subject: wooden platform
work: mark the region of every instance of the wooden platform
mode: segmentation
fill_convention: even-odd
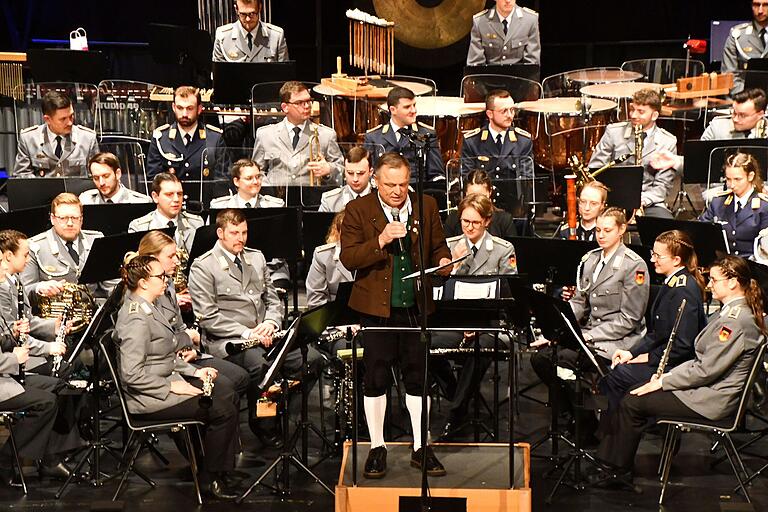
[[[430,479],[430,494],[436,497],[466,497],[468,512],[526,512],[531,510],[530,467],[530,446],[526,443],[515,443],[515,489],[509,489],[509,448],[507,444],[469,444],[433,444],[435,453],[447,470],[447,476]],[[369,449],[369,443],[358,443],[358,475],[357,486],[352,486],[352,457],[351,442],[345,443],[338,485],[336,487],[335,512],[398,512],[399,496],[420,496],[421,473],[410,466],[410,443],[388,443],[388,473],[384,478],[373,480],[363,478],[362,471]]]

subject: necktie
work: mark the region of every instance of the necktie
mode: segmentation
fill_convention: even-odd
[[[293,128],[294,134],[292,142],[292,146],[294,150],[297,148],[299,140],[300,134],[301,129],[299,127],[295,127]]]
[[[246,208],[251,208],[253,207],[251,203],[250,202],[246,202],[245,205]]]
[[[503,21],[502,19],[503,31],[504,35],[506,36],[508,32],[508,22],[505,18]]]
[[[735,213],[738,214],[741,209],[741,203],[740,201],[736,201],[735,204]]]
[[[503,145],[503,138],[502,134],[497,134],[496,141],[497,148],[499,152],[501,152]]]
[[[249,51],[252,51],[253,47],[253,35],[250,33],[248,33],[246,37],[247,37],[247,42]]]
[[[401,145],[401,146],[406,144],[408,143],[410,139],[409,140],[410,135],[412,132],[411,128],[409,126],[405,126],[405,127],[400,128],[397,133],[398,133],[400,137],[399,141]]]
[[[189,134],[185,134],[184,136],[184,140],[185,146],[189,145],[191,141],[191,135]]]
[[[601,272],[605,265],[605,261],[601,259],[598,263],[598,264],[593,275],[593,282],[597,280]]]
[[[66,248],[68,252],[75,264],[79,266],[79,256],[77,252],[74,247],[74,245],[72,241],[68,241],[67,243],[66,241]]]
[[[109,204],[113,204],[113,200],[111,198],[107,198],[109,199],[106,199],[105,203]]]
[[[478,247],[474,245],[471,248],[474,257],[476,255],[478,251]]]
[[[768,41],[766,40],[766,36],[767,32],[765,28],[763,28],[759,33],[760,38],[763,44],[763,49],[766,49],[768,46]]]
[[[170,228],[174,228],[175,226],[175,225],[173,221],[168,221],[167,226]]]
[[[238,269],[241,275],[242,275],[243,270],[242,265],[242,263],[238,256],[237,255],[234,259],[234,262]]]
[[[56,136],[56,142],[57,144],[55,150],[55,156],[59,159],[60,159],[63,153],[62,143],[61,145],[62,140],[61,136]]]

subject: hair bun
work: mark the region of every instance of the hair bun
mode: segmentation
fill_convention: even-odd
[[[135,251],[128,251],[124,256],[123,263],[124,265],[128,265],[132,260],[138,256],[139,256],[139,253]]]

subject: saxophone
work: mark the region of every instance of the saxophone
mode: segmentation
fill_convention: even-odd
[[[317,162],[322,160],[321,148],[319,134],[319,129],[317,125],[312,124],[312,131],[309,142],[309,162]],[[315,178],[314,173],[310,171],[309,174],[309,182],[310,186],[316,186],[321,184],[319,178]]]
[[[687,301],[687,299],[683,298],[677,312],[675,321],[660,361],[655,376],[657,379],[662,376],[669,359],[671,348],[675,338]]]
[[[642,125],[638,124],[633,125],[634,151],[635,165],[642,165],[642,159],[644,140],[644,133]]]
[[[597,176],[607,170],[628,160],[633,155],[629,154],[625,154],[620,156],[596,170],[591,172],[586,165],[581,162],[577,155],[571,155],[570,160],[572,172],[576,177],[576,187],[579,191],[585,184],[595,181]]]

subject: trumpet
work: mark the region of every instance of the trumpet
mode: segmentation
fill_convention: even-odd
[[[214,387],[213,377],[212,374],[207,372],[202,380],[202,388],[203,394],[199,398],[199,404],[201,408],[207,409],[211,407],[212,403],[212,394]]]
[[[309,142],[309,162],[318,162],[322,160],[321,148],[319,134],[319,129],[317,125],[312,124],[311,131],[312,131]],[[319,178],[315,179],[314,173],[310,171],[309,174],[309,180],[310,186],[315,186],[320,185]]]
[[[671,348],[675,338],[685,307],[687,303],[687,299],[683,298],[677,312],[675,321],[660,361],[655,375],[657,379],[662,376],[669,359]]]

